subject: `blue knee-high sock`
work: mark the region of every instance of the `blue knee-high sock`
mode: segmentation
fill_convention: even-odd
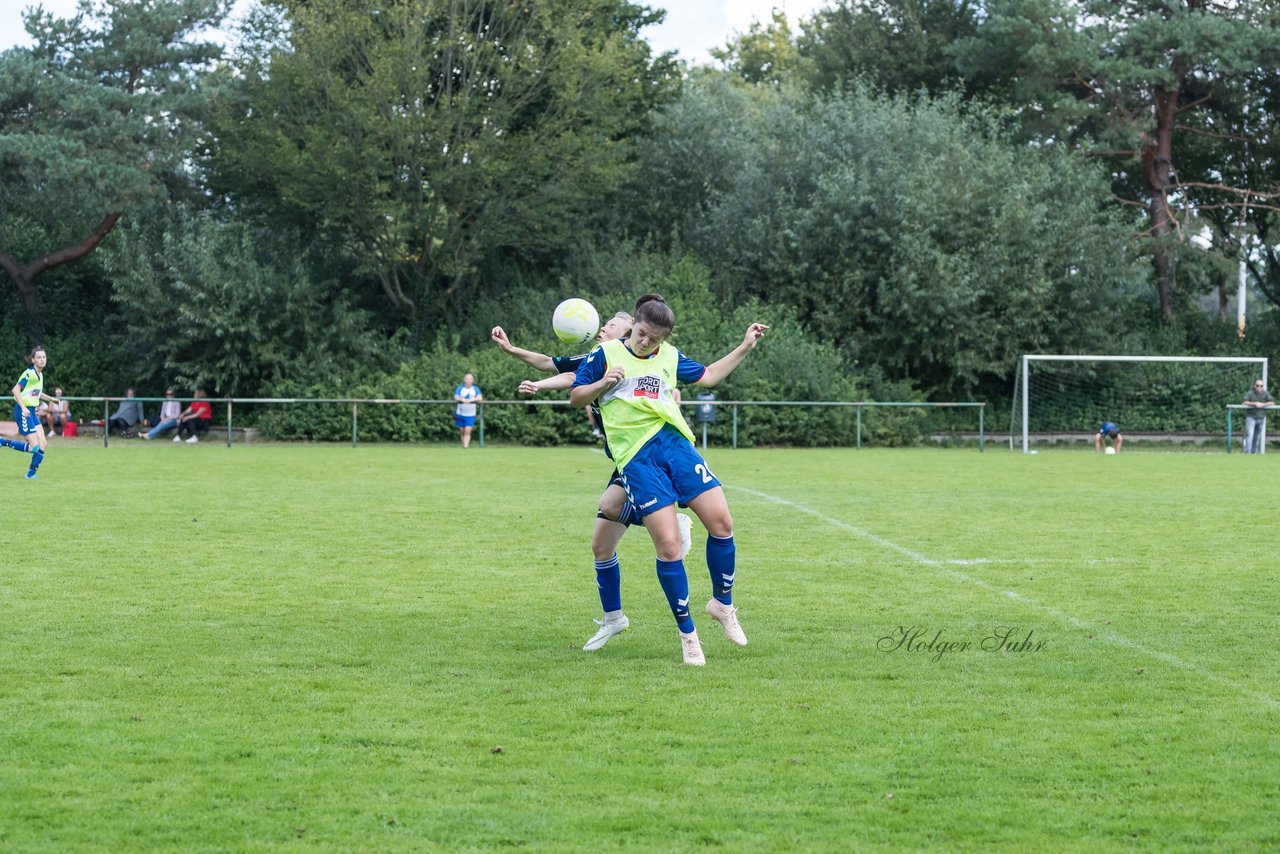
[[[597,581],[602,608],[605,613],[621,610],[620,583],[620,567],[616,553],[606,561],[595,561],[595,566]]]
[[[5,438],[0,438],[0,446],[6,447],[23,452],[30,452],[31,448],[27,442],[18,440],[13,440]]]
[[[689,633],[694,631],[694,624],[691,618],[688,604],[689,600],[688,582],[683,561],[664,561],[658,558],[656,565],[658,579],[681,632]]]
[[[39,467],[45,456],[45,452],[36,446],[32,453],[33,455],[29,471],[34,474]]]
[[[732,605],[732,590],[736,572],[736,552],[735,543],[732,535],[722,538],[708,535],[706,549],[706,557],[711,579],[713,595],[716,600],[726,605]]]

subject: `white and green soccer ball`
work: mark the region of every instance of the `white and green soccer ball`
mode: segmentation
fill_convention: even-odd
[[[582,298],[571,298],[563,301],[555,309],[552,321],[553,330],[560,341],[568,346],[581,346],[594,339],[600,328],[599,314],[592,304]]]

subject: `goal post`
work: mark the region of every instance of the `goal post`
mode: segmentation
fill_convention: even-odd
[[[1010,447],[1020,440],[1022,452],[1028,453],[1035,435],[1093,433],[1104,420],[1118,423],[1122,432],[1161,435],[1215,433],[1224,405],[1240,401],[1256,379],[1268,380],[1268,363],[1265,357],[1082,355],[1023,354],[1015,378],[1010,427]]]

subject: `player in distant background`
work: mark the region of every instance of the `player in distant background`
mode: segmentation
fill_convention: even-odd
[[[21,375],[11,392],[15,400],[14,417],[20,437],[28,437],[25,441],[0,438],[0,445],[32,454],[32,460],[25,478],[34,480],[47,448],[47,438],[37,414],[37,409],[41,401],[58,402],[57,398],[50,397],[43,392],[43,371],[47,363],[47,354],[43,347],[37,345],[25,359],[29,366]]]
[[[477,412],[477,404],[483,402],[483,396],[480,388],[474,385],[474,376],[469,372],[464,375],[462,384],[457,387],[454,392],[454,399],[458,404],[455,410],[454,418],[455,424],[460,430],[461,445],[465,449],[469,446]]]
[[[1115,423],[1108,421],[1101,425],[1095,437],[1095,451],[1101,452],[1109,439],[1110,440],[1115,453],[1119,452],[1123,443],[1123,437]]]
[[[639,523],[622,487],[621,477],[615,467],[600,500],[591,543],[603,616],[597,623],[600,629],[582,647],[586,652],[600,649],[614,636],[628,628],[629,620],[621,607],[620,566],[616,552],[617,546],[629,525]],[[586,360],[587,354],[564,357],[553,357],[518,348],[511,344],[502,327],[494,327],[490,337],[506,353],[541,371],[557,371],[557,375],[538,381],[524,380],[518,388],[521,395],[534,395],[541,391],[571,388],[577,370]],[[630,334],[632,321],[631,314],[619,312],[597,332],[598,344]],[[682,559],[691,546],[691,520],[686,514],[678,514]],[[588,408],[594,415],[593,425],[604,425],[595,402]],[[602,433],[605,455],[612,459],[606,435]]]
[[[680,556],[675,504],[684,503],[698,516],[708,533],[706,556],[714,593],[705,610],[721,624],[730,642],[742,646],[748,642],[731,599],[736,572],[736,553],[732,520],[722,487],[694,446],[693,435],[671,394],[677,381],[713,388],[734,370],[769,328],[759,323],[750,324],[741,344],[712,365],[704,366],[665,343],[675,327],[675,315],[660,295],[648,294],[637,300],[633,330],[626,339],[606,342],[592,352],[577,373],[570,401],[581,408],[597,398],[627,495],[648,530],[655,547],[657,575],[679,628],[684,664],[701,665],[706,663],[688,606],[689,594],[684,562]]]

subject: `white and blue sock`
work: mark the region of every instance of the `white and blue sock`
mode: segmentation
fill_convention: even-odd
[[[713,597],[724,605],[732,605],[732,590],[736,572],[736,549],[733,536],[719,537],[708,535],[706,550],[706,557],[712,585]]]
[[[600,599],[603,611],[607,613],[621,610],[620,583],[620,567],[616,553],[606,561],[595,561],[595,567]]]
[[[13,440],[5,438],[0,438],[0,446],[6,447],[23,452],[30,452],[31,448],[27,442],[18,440]]]
[[[680,631],[687,634],[694,631],[694,624],[690,615],[688,583],[683,560],[665,561],[658,559],[656,565],[658,579],[674,616]]]
[[[32,453],[33,455],[28,475],[34,477],[36,472],[44,458],[45,452],[36,446]]]

